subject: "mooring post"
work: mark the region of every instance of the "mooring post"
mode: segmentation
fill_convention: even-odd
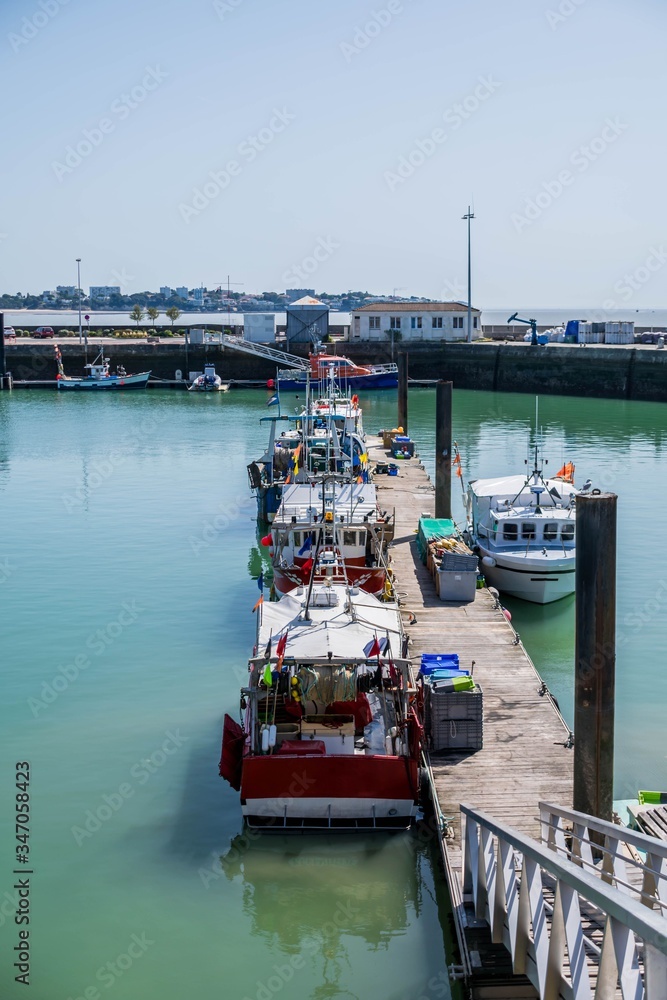
[[[0,389],[4,389],[4,377],[6,373],[6,358],[5,351],[4,328],[4,313],[0,311]]]
[[[436,389],[436,444],[435,448],[436,470],[435,495],[435,518],[452,518],[451,505],[452,429],[452,382],[438,381]]]
[[[398,356],[398,415],[397,426],[403,428],[403,433],[408,435],[408,354],[405,352],[400,352]]]
[[[611,822],[613,807],[613,780],[615,687],[616,559],[617,495],[611,492],[578,495],[576,502],[576,549],[575,699],[574,720],[574,779],[573,802],[574,809]]]

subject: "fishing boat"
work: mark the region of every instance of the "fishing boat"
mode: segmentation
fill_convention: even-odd
[[[261,541],[271,547],[275,589],[278,594],[287,594],[308,583],[312,576],[316,583],[332,582],[354,586],[377,596],[392,593],[387,562],[387,548],[394,535],[394,512],[382,511],[378,504],[376,487],[372,483],[341,482],[335,474],[305,484],[295,484],[284,487],[281,504],[272,524],[271,533]]]
[[[262,456],[248,465],[249,484],[256,496],[258,507],[258,521],[270,524],[277,513],[285,486],[291,483],[308,483],[324,474],[337,473],[349,481],[359,477],[368,478],[362,411],[356,394],[343,394],[338,387],[335,377],[329,372],[326,395],[310,398],[308,383],[306,403],[297,416],[280,415],[261,418],[261,423],[269,422],[270,430],[267,448]],[[279,405],[279,397],[276,393],[268,403]],[[288,425],[279,432],[279,424]]]
[[[88,370],[88,374],[82,377],[67,376],[64,371],[61,353],[58,345],[54,345],[55,356],[58,368],[57,381],[57,389],[62,390],[113,389],[141,389],[146,387],[151,371],[128,375],[122,365],[117,366],[115,374],[110,373],[110,359],[104,357],[102,347],[95,361],[84,366],[84,370]]]
[[[249,663],[248,681],[241,691],[242,727],[227,715],[224,721],[220,774],[239,792],[245,822],[250,826],[283,831],[311,829],[342,830],[358,829],[385,830],[406,828],[416,815],[419,799],[419,769],[423,729],[408,692],[415,686],[398,606],[351,587],[315,585],[311,577],[310,584],[272,604],[259,601],[256,645]]]
[[[227,391],[229,388],[229,383],[224,383],[219,375],[216,374],[215,368],[214,364],[206,364],[204,367],[204,372],[196,377],[188,388],[188,391],[201,391],[205,392],[218,391]]]
[[[305,389],[307,381],[324,383],[330,378],[332,370],[341,389],[347,388],[351,391],[362,389],[373,389],[396,388],[398,384],[398,370],[396,364],[360,366],[345,357],[331,354],[319,350],[309,356],[310,369],[279,369],[277,378],[279,389],[285,391],[297,391]]]
[[[509,476],[496,479],[473,480],[469,483],[466,497],[468,537],[480,555],[481,568],[488,582],[503,593],[537,604],[548,604],[575,592],[576,541],[575,536],[575,507],[577,495],[591,490],[590,480],[578,491],[574,486],[574,464],[568,463],[552,478],[545,478],[538,462],[538,452],[536,447],[534,468],[528,476]]]

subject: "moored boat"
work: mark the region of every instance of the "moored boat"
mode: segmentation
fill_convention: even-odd
[[[396,388],[398,384],[398,370],[396,364],[359,366],[344,356],[328,354],[319,350],[309,356],[310,370],[294,369],[278,370],[278,385],[282,391],[298,391],[304,389],[308,381],[325,383],[333,373],[341,389],[346,387],[350,390]]]
[[[489,583],[502,592],[533,603],[547,604],[574,593],[576,560],[575,507],[577,494],[590,490],[590,481],[579,491],[574,486],[574,465],[569,463],[553,478],[545,479],[538,465],[536,452],[535,466],[529,476],[509,476],[496,479],[474,480],[469,483],[466,500],[469,538],[480,554],[481,569]]]
[[[272,603],[260,603],[256,648],[249,662],[248,683],[242,688],[243,727],[226,715],[220,772],[240,792],[243,816],[249,826],[273,829],[400,829],[409,826],[418,809],[422,725],[409,696],[414,684],[398,607],[351,587],[313,585]]]
[[[355,586],[377,596],[391,590],[387,564],[387,548],[394,535],[394,513],[379,509],[376,487],[370,483],[340,482],[334,474],[310,483],[284,486],[280,507],[273,521],[270,538],[273,554],[274,586],[278,594],[285,594],[308,583],[311,577],[319,584],[327,581]]]
[[[229,387],[229,383],[223,383],[222,378],[216,373],[214,364],[206,364],[204,367],[204,372],[195,378],[192,383],[188,388],[188,391],[201,391],[205,392],[218,391],[227,391]]]
[[[67,376],[64,371],[60,349],[57,344],[53,346],[58,367],[57,388],[61,390],[137,389],[146,388],[151,371],[128,375],[122,365],[117,366],[115,374],[110,372],[110,359],[104,357],[102,347],[95,361],[84,366],[84,370],[88,370],[88,374],[82,377]]]

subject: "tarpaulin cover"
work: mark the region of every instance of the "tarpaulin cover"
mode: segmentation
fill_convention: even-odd
[[[451,537],[456,534],[456,528],[453,520],[447,519],[426,518],[422,517],[419,521],[419,527],[417,539],[419,552],[423,562],[426,563],[426,556],[429,542],[439,539]]]

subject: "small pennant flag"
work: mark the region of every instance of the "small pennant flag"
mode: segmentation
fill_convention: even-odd
[[[298,551],[298,555],[303,555],[312,548],[312,538],[309,534],[304,541],[303,545],[301,547]]]
[[[276,668],[279,672],[282,668],[287,641],[287,633],[284,633],[279,639],[276,647],[277,663]]]
[[[312,557],[305,561],[302,567],[304,573],[310,574],[314,564]]]
[[[257,580],[258,589],[262,592],[263,592],[264,583],[263,572],[262,570]]]
[[[462,478],[462,472],[460,464],[458,466],[457,464],[456,473],[457,477]]]
[[[271,687],[273,682],[272,673],[270,664],[267,663],[262,676],[262,680],[267,687]]]
[[[279,395],[276,393],[271,396],[271,397],[267,402],[267,406],[279,405],[280,401],[279,399]]]
[[[375,657],[380,655],[381,651],[381,647],[379,642],[376,636],[372,642],[367,643],[364,649],[364,654],[369,658]]]
[[[253,607],[252,612],[254,613],[263,603],[264,599],[263,594],[260,595],[260,596]]]
[[[270,635],[268,642],[265,649],[264,656],[265,660],[270,660],[272,649],[272,635]]]

